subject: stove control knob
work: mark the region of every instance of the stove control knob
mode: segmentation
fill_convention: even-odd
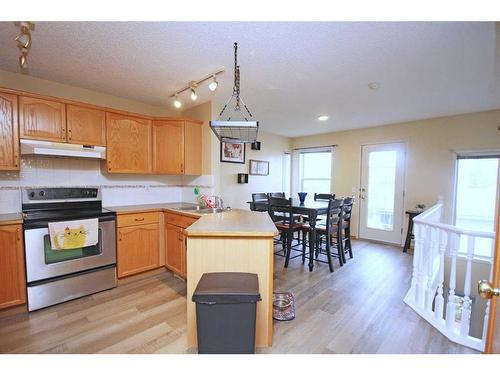
[[[32,198],[36,197],[35,196],[35,191],[34,193],[33,191],[29,193],[29,197]]]
[[[42,189],[39,193],[39,195],[43,197],[45,194],[45,193]]]

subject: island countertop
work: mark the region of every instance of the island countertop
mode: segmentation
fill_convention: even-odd
[[[263,212],[248,211],[239,209],[232,210],[203,216],[184,231],[188,237],[273,237],[278,235],[277,228],[267,213]]]

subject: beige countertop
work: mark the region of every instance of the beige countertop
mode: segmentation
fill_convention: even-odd
[[[236,209],[233,210],[205,215],[186,229],[185,232],[190,237],[257,237],[275,237],[278,233],[277,229],[267,212],[259,212]]]
[[[5,214],[0,214],[0,225],[18,224],[22,224],[23,220],[22,213],[7,213]]]
[[[183,211],[182,208],[185,207],[191,207],[196,205],[195,203],[179,202],[171,202],[169,203],[162,203],[146,204],[134,205],[120,206],[104,207],[107,209],[115,212],[118,214],[125,214],[141,212],[169,211],[174,213],[178,213],[183,215],[198,218],[204,215],[191,211]]]

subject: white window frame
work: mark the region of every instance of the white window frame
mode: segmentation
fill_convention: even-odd
[[[299,187],[300,191],[304,191],[304,181],[328,181],[330,186],[328,192],[314,192],[317,193],[332,193],[333,189],[332,183],[333,173],[333,151],[332,147],[323,147],[304,150],[306,149],[299,150],[299,156],[298,160],[299,166]],[[303,172],[304,164],[302,159],[304,154],[309,153],[330,153],[330,178],[303,178]]]

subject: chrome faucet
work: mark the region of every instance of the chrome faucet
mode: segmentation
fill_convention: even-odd
[[[223,205],[223,199],[219,196],[214,196],[215,209],[216,208],[221,208],[225,207]]]

